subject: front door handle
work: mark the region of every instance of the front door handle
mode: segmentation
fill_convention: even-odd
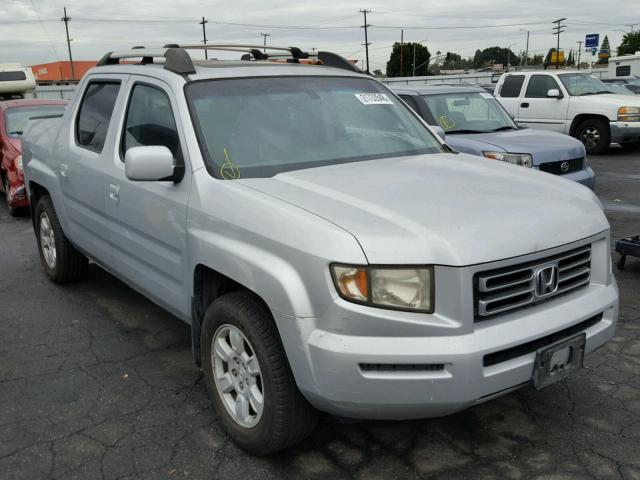
[[[111,200],[116,206],[119,205],[119,185],[114,184],[110,184],[109,189],[109,197]]]
[[[521,106],[523,108],[527,108],[529,107],[529,103],[525,102],[526,103],[521,103],[520,107]]]

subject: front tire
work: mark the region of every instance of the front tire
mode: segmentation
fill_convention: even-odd
[[[86,275],[88,268],[88,259],[73,247],[65,235],[60,224],[54,207],[50,197],[45,195],[38,200],[35,213],[35,231],[41,260],[45,270],[50,279],[56,283],[65,283],[81,279]]]
[[[576,128],[574,135],[579,140],[585,145],[586,152],[589,154],[601,154],[606,152],[610,144],[610,132],[608,124],[603,120],[596,118],[590,118],[580,123]]]
[[[20,210],[11,206],[9,198],[9,181],[7,176],[3,175],[2,177],[4,194],[5,198],[6,205],[9,213],[12,217],[16,217],[20,216]]]
[[[316,426],[317,413],[298,390],[281,343],[278,332],[268,309],[251,292],[239,291],[221,296],[209,306],[204,317],[201,338],[202,364],[206,386],[214,408],[229,436],[244,450],[257,455],[265,455],[285,449],[298,443],[308,436]]]

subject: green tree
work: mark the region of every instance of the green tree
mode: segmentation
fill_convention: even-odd
[[[475,53],[473,61],[473,66],[477,69],[481,68],[485,66],[484,59],[483,54],[482,56],[482,51],[478,49]]]
[[[638,31],[627,33],[623,36],[622,42],[617,50],[617,55],[628,55],[633,54],[640,51],[640,29]]]
[[[463,62],[461,55],[451,52],[447,52],[443,64],[443,69],[448,70],[465,68]]]
[[[389,61],[387,62],[386,71],[387,77],[412,76],[413,72],[413,53],[415,47],[415,60],[417,69],[416,75],[427,75],[428,63],[431,55],[427,47],[419,43],[405,43],[402,49],[402,62],[400,60],[401,54],[401,44],[397,41],[393,46]],[[400,66],[402,64],[402,72]]]
[[[598,62],[600,64],[604,64],[608,63],[608,59],[610,56],[610,43],[607,35],[605,35],[605,36],[602,43],[600,47],[600,53],[603,57],[599,57]]]
[[[494,46],[485,49],[481,51],[481,56],[483,61],[483,65],[498,64],[507,65],[508,62],[513,66],[519,66],[521,58],[508,48],[503,48],[498,46]],[[474,62],[475,64],[475,57]]]
[[[527,63],[530,65],[543,65],[544,61],[544,55],[540,54],[535,54],[532,59]]]

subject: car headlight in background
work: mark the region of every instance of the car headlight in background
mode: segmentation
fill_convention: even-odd
[[[21,171],[23,170],[22,155],[18,155],[14,160],[14,165],[16,169],[16,170]]]
[[[434,287],[433,276],[433,267],[380,267],[354,266],[335,264],[330,267],[336,289],[342,298],[351,302],[382,308],[413,311],[427,313],[432,313],[434,305],[433,298]]]
[[[636,122],[640,121],[640,107],[625,106],[618,108],[618,121],[627,122]]]
[[[501,152],[483,152],[483,156],[487,158],[526,167],[533,167],[533,160],[530,154],[507,153]]]

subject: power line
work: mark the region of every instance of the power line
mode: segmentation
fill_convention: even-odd
[[[372,11],[369,9],[362,9],[358,12],[363,13],[364,17],[364,25],[361,26],[361,28],[364,28],[365,43],[364,43],[366,55],[366,73],[370,75],[369,64],[369,48],[370,42],[368,42],[368,29],[371,25],[367,23],[367,13],[369,13]]]

